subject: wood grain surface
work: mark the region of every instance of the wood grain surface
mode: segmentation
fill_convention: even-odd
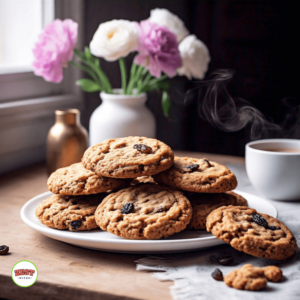
[[[0,256],[0,298],[32,300],[49,299],[80,299],[150,299],[172,299],[169,288],[174,283],[170,282],[161,282],[154,278],[147,272],[137,272],[135,261],[143,255],[120,254],[89,250],[81,248],[51,239],[44,236],[25,225],[20,218],[21,207],[31,198],[47,190],[46,181],[46,170],[44,165],[40,164],[9,174],[0,177],[0,245],[4,244],[10,246],[10,254]],[[37,266],[39,274],[37,282],[31,287],[23,288],[14,284],[11,278],[11,270],[15,263],[22,260],[30,260]],[[231,162],[244,163],[243,158],[206,154],[182,152],[175,153],[180,156],[203,157],[225,164]]]

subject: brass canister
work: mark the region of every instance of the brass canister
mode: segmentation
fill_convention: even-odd
[[[47,171],[49,176],[53,172],[59,168],[68,166],[76,162],[80,162],[82,157],[84,153],[87,148],[88,142],[88,135],[86,130],[80,123],[80,111],[76,109],[68,109],[64,110],[55,110],[56,118],[56,122],[51,128],[48,134],[47,141]]]

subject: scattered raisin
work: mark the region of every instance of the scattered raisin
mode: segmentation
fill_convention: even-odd
[[[226,266],[228,266],[232,264],[234,260],[234,257],[230,255],[224,255],[217,258],[219,264]]]
[[[0,248],[0,255],[4,255],[8,253],[9,251],[9,247],[5,245],[1,245]]]
[[[199,168],[199,164],[189,164],[191,165],[187,165],[186,168],[190,171],[192,172],[198,170]]]
[[[124,204],[122,208],[121,209],[122,214],[129,214],[134,208],[134,204],[130,202],[129,202],[125,204]]]
[[[142,144],[136,144],[132,147],[142,153],[144,153],[148,154],[152,152],[152,148],[149,146]]]
[[[207,261],[210,263],[214,264],[218,264],[218,261],[216,256],[214,255],[212,255],[208,257]]]
[[[260,226],[261,226],[267,229],[268,228],[268,224],[267,222],[261,215],[257,214],[253,214],[252,216],[252,220],[257,224]]]
[[[211,274],[211,275],[215,280],[219,281],[223,281],[223,274],[221,270],[217,268],[217,269],[214,270]]]
[[[212,167],[212,166],[209,161],[209,160],[205,158],[201,159],[208,164],[208,167]]]
[[[68,224],[72,227],[73,230],[77,230],[81,225],[82,222],[78,220],[74,221],[72,221]]]

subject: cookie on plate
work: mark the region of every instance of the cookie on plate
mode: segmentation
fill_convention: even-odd
[[[168,170],[154,176],[153,177],[156,182],[168,185],[174,188],[187,191],[201,193],[217,193],[226,192],[235,189],[237,185],[237,180],[234,174],[226,167],[215,162],[210,161],[204,158],[200,159],[196,158],[182,157],[175,157],[173,166]]]
[[[206,223],[206,229],[220,239],[228,243],[234,248],[238,250],[257,257],[264,257],[269,259],[280,260],[286,259],[294,255],[297,249],[297,243],[295,238],[292,233],[283,223],[269,215],[258,213],[255,209],[239,206],[224,206],[215,210],[208,215]]]
[[[135,178],[141,176],[148,176],[156,174],[165,170],[171,167],[174,159],[174,155],[170,147],[158,140],[144,137],[131,136],[133,137],[109,139],[99,144],[93,146],[86,150],[82,159],[83,166],[101,176],[120,178]]]
[[[224,281],[227,286],[232,287],[236,289],[242,290],[246,290],[255,291],[264,289],[267,285],[267,278],[265,277],[263,268],[258,267],[254,267],[250,264],[246,264],[241,268],[233,271],[224,277]]]
[[[54,195],[40,203],[36,209],[35,213],[42,223],[48,227],[57,229],[75,231],[91,230],[99,227],[97,226],[95,219],[95,211],[98,206],[101,202],[103,198],[108,195],[103,193],[104,194],[97,194],[81,196],[72,196]]]
[[[231,205],[236,206],[248,206],[247,200],[241,196],[233,192],[219,193],[212,194],[202,193],[198,193],[186,192],[185,195],[191,203],[193,210],[193,214],[190,222],[186,229],[195,230],[199,230],[206,229],[206,219],[209,214],[214,210],[222,206],[227,206]]]
[[[189,201],[181,192],[173,190],[164,186],[153,184],[141,184],[136,186],[123,189],[106,197],[97,209],[95,213],[96,221],[100,228],[123,238],[130,239],[157,239],[169,236],[180,231],[184,230],[189,222],[192,215],[192,209]]]
[[[111,190],[122,188],[128,185],[127,181],[119,179],[103,177],[97,175],[93,172],[89,170],[85,169],[82,163],[76,163],[68,167],[61,168],[52,173],[49,178],[47,182],[48,187],[51,192],[55,194],[68,195],[84,195],[95,194],[105,192]]]

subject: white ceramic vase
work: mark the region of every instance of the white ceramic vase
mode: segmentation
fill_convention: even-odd
[[[154,138],[156,129],[155,120],[151,112],[145,105],[148,96],[144,93],[140,95],[121,95],[122,90],[118,89],[114,89],[115,94],[108,94],[103,92],[99,93],[103,103],[98,107],[95,110],[92,114],[90,120],[90,146],[101,142],[107,139],[131,136],[145,136],[150,138]]]

